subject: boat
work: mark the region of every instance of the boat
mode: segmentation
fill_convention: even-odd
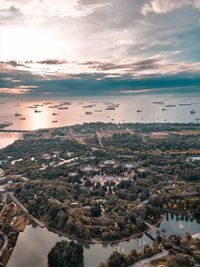
[[[102,110],[95,110],[95,112],[102,112]]]
[[[137,113],[144,112],[141,110],[137,110]]]
[[[52,105],[54,106],[50,106],[47,108],[58,108],[58,105]]]
[[[85,112],[86,115],[91,115],[93,113],[91,112]]]
[[[168,109],[162,108],[162,111],[166,111]]]
[[[71,102],[67,101],[62,103],[60,104],[62,105],[71,105]]]
[[[52,123],[57,123],[58,121],[57,120],[53,120]]]
[[[190,113],[191,114],[195,114],[197,112],[195,110],[191,110]]]
[[[120,104],[111,102],[102,102],[103,104],[108,105],[114,106],[118,107]]]
[[[107,106],[106,110],[115,110],[115,107],[110,107],[112,106],[108,107]]]
[[[42,104],[34,104],[34,107],[42,107],[44,105]]]
[[[108,108],[117,108],[119,106],[117,105],[108,105]]]
[[[58,107],[59,110],[68,109],[68,107],[63,107],[62,106]]]
[[[97,105],[85,105],[87,106],[83,106],[83,108],[91,108]]]
[[[21,116],[23,115],[19,113],[15,113],[15,116]]]
[[[177,105],[173,104],[168,104],[170,105],[166,105],[166,107],[175,107]]]
[[[59,115],[56,113],[52,113],[53,116]]]
[[[162,105],[165,103],[160,101],[156,101],[151,103],[155,104]]]
[[[39,110],[34,110],[35,113],[41,113],[41,111]]]
[[[22,117],[24,118],[20,118],[20,120],[26,120],[26,118]]]
[[[107,102],[108,103],[103,103],[108,107],[115,107],[115,108],[119,107],[120,104],[111,103]]]
[[[191,106],[193,104],[191,103],[180,103],[179,106]]]

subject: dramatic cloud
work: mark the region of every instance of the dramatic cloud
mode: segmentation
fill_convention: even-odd
[[[91,13],[97,8],[102,5],[101,4],[80,6],[79,4],[79,0],[55,0],[57,1],[51,0],[19,0],[21,1],[15,0],[1,0],[0,3],[0,13],[2,13],[6,11],[7,10],[12,12],[18,10],[20,10],[24,15],[25,16],[47,16],[52,17],[56,16],[62,18],[69,16],[70,17],[79,17],[86,16]]]
[[[137,70],[151,69],[156,67],[157,59],[146,59],[148,60],[135,61],[135,62],[120,64],[115,63],[111,63],[107,62],[108,63],[103,62],[99,62],[95,61],[94,62],[90,61],[88,62],[82,63],[82,65],[86,65],[90,67],[90,68],[94,68],[99,71],[119,70],[122,69],[139,69]]]
[[[145,3],[142,9],[142,13],[145,15],[146,15],[151,12],[154,12],[159,14],[163,14],[171,11],[188,5],[192,5],[194,7],[198,9],[200,9],[200,0],[163,0],[153,0],[146,3]]]
[[[100,91],[103,86],[106,88],[130,89],[134,86],[144,89],[149,85],[152,89],[154,84],[157,88],[160,79],[160,87],[164,87],[167,77],[176,77],[179,82],[172,78],[170,82],[182,86],[185,81],[184,76],[187,76],[187,87],[190,82],[199,83],[200,69],[200,36],[199,32],[200,14],[200,0],[85,0],[0,0],[0,71],[3,75],[0,81],[0,86],[5,93],[8,88],[19,90],[23,86],[37,86],[37,88],[28,87],[27,94],[56,90],[60,88],[78,91],[82,88],[87,91],[87,85]],[[135,81],[140,81],[140,85]]]

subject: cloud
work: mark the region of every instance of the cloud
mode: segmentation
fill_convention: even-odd
[[[66,60],[52,59],[48,59],[46,60],[38,61],[35,63],[39,64],[54,65],[66,64],[68,62]]]
[[[27,94],[34,91],[32,90],[38,88],[37,86],[28,86],[24,85],[22,86],[18,86],[11,88],[10,87],[6,88],[0,87],[0,95],[23,95]]]
[[[182,62],[176,63],[163,61],[158,58],[132,62],[129,67],[125,64],[117,65],[116,61],[112,66],[105,62],[85,62],[86,66],[98,65],[101,70],[91,73],[63,73],[63,76],[53,75],[37,75],[27,71],[23,71],[13,67],[0,71],[0,95],[14,95],[16,96],[22,94],[29,96],[43,96],[47,95],[52,97],[64,95],[73,96],[98,95],[109,95],[118,94],[124,91],[130,91],[134,90],[140,92],[165,90],[165,92],[173,91],[179,88],[183,91],[199,90],[200,80],[200,62],[192,63]],[[127,71],[123,72],[123,68],[131,68]],[[176,72],[178,68],[180,72]]]
[[[104,71],[121,70],[138,71],[142,70],[158,68],[157,62],[158,64],[158,59],[147,59],[145,60],[141,60],[128,63],[124,63],[108,62],[89,61],[88,62],[80,63],[82,65],[86,65],[90,67],[88,68],[95,69],[98,71],[101,71],[106,72]]]
[[[99,90],[105,85],[106,88],[123,88],[123,81],[125,87],[139,86],[134,80],[145,80],[147,87],[151,77],[153,86],[156,76],[166,81],[166,77],[188,74],[197,76],[200,71],[200,39],[198,23],[199,19],[200,0],[87,0],[0,0],[0,51],[0,70],[3,74],[0,84],[1,88],[13,88],[29,85],[38,85],[38,89],[32,88],[29,93],[49,90],[54,92],[54,88],[65,91],[65,85],[70,90],[88,92],[86,84]],[[172,14],[173,9],[177,12]],[[160,82],[156,81],[157,87]],[[155,14],[166,14],[161,16]]]
[[[173,75],[177,73],[196,73],[200,72],[200,62],[189,62],[182,60],[177,61],[169,60],[169,53],[175,54],[175,55],[180,53],[180,51],[163,51],[163,52],[154,57],[140,60],[124,61],[109,61],[111,60],[98,61],[70,62],[63,60],[55,59],[51,59],[40,61],[24,61],[26,62],[20,61],[21,62],[13,61],[0,61],[0,70],[5,71],[11,72],[16,71],[21,71],[24,73],[33,73],[42,75],[43,79],[48,79],[53,77],[57,77],[59,78],[71,75],[78,75],[79,73],[83,73],[91,75],[103,74],[107,76],[114,75],[119,77],[125,75],[129,75],[133,77],[139,77],[144,78],[150,75],[166,75],[170,74]],[[16,77],[13,79],[18,80]]]
[[[15,0],[1,0],[0,3],[0,14],[3,13],[16,12],[16,11],[21,13],[26,17],[30,16],[39,17],[60,17],[58,18],[72,17],[76,18],[81,17],[87,16],[87,15],[92,13],[93,12],[102,5],[98,3],[94,4],[86,5],[80,5],[80,1],[78,0],[55,0],[19,0],[21,1]]]
[[[0,9],[0,17],[1,23],[4,21],[11,20],[17,17],[21,17],[22,15],[22,14],[20,10],[21,9],[16,8],[15,6],[11,6],[8,8],[4,8]]]
[[[143,60],[138,60],[130,62],[123,63],[117,62],[106,62],[90,61],[81,63],[82,65],[86,65],[89,69],[96,70],[95,72],[98,73],[114,74],[120,76],[127,74],[133,77],[139,77],[143,78],[148,77],[151,75],[174,75],[180,73],[200,73],[200,62],[196,62],[178,61],[176,62],[168,60],[168,52],[160,54],[156,57]]]
[[[163,14],[188,5],[192,5],[194,7],[198,9],[200,9],[200,0],[161,0],[152,0],[144,4],[141,11],[143,15],[147,15],[149,13],[153,12],[159,14]]]
[[[10,60],[12,61],[0,61],[0,65],[2,65],[6,67],[10,67],[8,66],[16,68],[17,67],[26,67],[26,65],[24,63],[18,62],[14,60]]]

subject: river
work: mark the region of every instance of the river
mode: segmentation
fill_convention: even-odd
[[[67,238],[60,237],[59,235],[49,231],[46,229],[42,229],[38,227],[33,227],[32,225],[28,225],[23,233],[20,234],[18,239],[17,244],[9,261],[6,267],[47,267],[47,255],[50,250],[55,244],[56,242]],[[113,251],[119,250],[120,252],[124,252],[126,253],[133,249],[137,249],[138,250],[142,249],[143,245],[153,243],[145,234],[139,238],[135,238],[129,241],[116,244],[112,246],[110,245],[104,246],[100,244],[90,245],[84,243],[84,267],[98,267],[100,263],[105,261]],[[192,234],[200,231],[200,224],[194,219],[190,219],[180,216],[172,215],[168,215],[164,221],[160,224],[159,229],[165,229],[167,235],[174,234],[183,234],[187,232]]]

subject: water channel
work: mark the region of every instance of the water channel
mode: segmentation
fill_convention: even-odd
[[[18,239],[17,244],[9,261],[6,267],[47,267],[47,255],[50,250],[55,244],[57,242],[63,239],[67,239],[47,230],[46,228],[33,227],[32,225],[28,225],[23,233],[20,234]],[[99,244],[93,245],[84,244],[84,267],[98,267],[100,263],[106,260],[113,251],[118,251],[126,253],[133,249],[140,250],[146,244],[151,244],[153,241],[144,234],[140,237],[138,237],[126,242],[122,242],[118,244],[104,246]],[[183,234],[187,232],[192,234],[200,231],[200,223],[196,219],[188,218],[180,215],[178,216],[173,214],[166,216],[165,220],[159,225],[159,230],[165,229],[167,235],[174,234]]]

